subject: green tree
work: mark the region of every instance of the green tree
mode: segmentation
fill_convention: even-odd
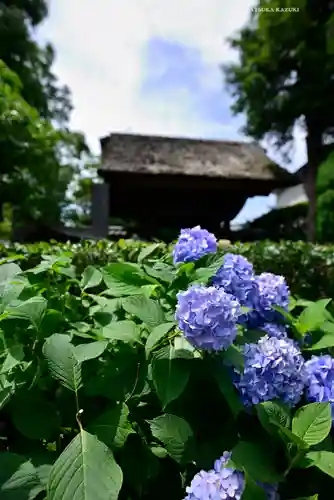
[[[70,92],[67,86],[60,86],[52,70],[52,66],[54,59],[54,48],[49,44],[44,47],[39,46],[34,37],[35,28],[46,18],[48,12],[46,0],[0,0],[0,60],[4,61],[10,69],[16,73],[22,82],[22,97],[39,112],[42,117],[56,120],[63,123],[67,122],[71,109]]]
[[[83,152],[87,150],[83,136],[64,129],[57,129],[50,122],[39,115],[38,111],[26,102],[22,95],[22,85],[17,75],[6,66],[4,62],[0,61],[0,198],[2,203],[7,202],[18,208],[22,219],[37,219],[42,218],[46,222],[54,222],[59,220],[62,209],[65,203],[67,187],[76,172],[80,172],[80,158]]]
[[[253,11],[248,25],[229,41],[231,46],[239,52],[239,61],[224,68],[227,84],[236,100],[233,106],[234,113],[244,113],[246,117],[245,133],[258,140],[265,138],[288,156],[291,150],[293,129],[296,124],[304,128],[307,134],[307,143],[308,165],[306,180],[306,189],[309,199],[308,224],[308,236],[310,240],[315,240],[316,200],[316,177],[319,164],[323,161],[323,148],[326,141],[334,135],[334,69],[333,42],[329,35],[333,28],[334,18],[334,3],[330,0],[261,0]],[[283,8],[299,8],[298,12],[291,10],[282,11]]]
[[[317,232],[318,238],[321,242],[328,243],[334,241],[334,151],[328,157],[325,162],[322,163],[319,168],[317,180]]]

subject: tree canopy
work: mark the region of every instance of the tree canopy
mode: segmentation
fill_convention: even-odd
[[[283,155],[290,155],[294,126],[298,125],[307,131],[308,167],[306,189],[310,200],[308,231],[310,240],[315,238],[315,214],[316,198],[315,185],[317,169],[322,160],[323,145],[334,136],[334,56],[331,35],[334,22],[334,2],[330,0],[317,1],[313,0],[260,0],[257,7],[253,9],[248,25],[229,41],[231,46],[238,51],[239,59],[237,63],[230,64],[224,67],[227,85],[235,99],[233,108],[234,113],[244,113],[246,117],[245,133],[258,140],[266,138],[268,142],[278,147]]]

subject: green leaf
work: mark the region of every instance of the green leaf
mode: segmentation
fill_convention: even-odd
[[[255,443],[240,441],[232,451],[232,460],[238,469],[246,471],[254,481],[260,481],[266,483],[276,483],[280,478],[276,471],[270,455],[266,448],[257,443]]]
[[[165,322],[164,311],[156,300],[150,299],[143,295],[135,295],[137,296],[129,297],[125,298],[122,302],[122,306],[125,311],[139,318],[143,322],[147,325],[152,328]]]
[[[257,485],[255,481],[254,481],[246,471],[245,476],[245,488],[242,494],[241,499],[242,500],[267,500],[267,496],[264,489]]]
[[[102,279],[102,273],[96,268],[95,267],[90,265],[84,271],[81,282],[81,286],[83,290],[90,288],[96,287],[97,286],[101,283]]]
[[[178,463],[187,463],[191,454],[190,452],[193,446],[193,433],[191,428],[185,420],[175,415],[169,414],[164,414],[149,422],[152,434],[152,435],[164,445],[169,455]]]
[[[281,425],[277,422],[275,420],[271,420],[270,423],[277,428],[280,432],[281,436],[285,437],[289,443],[293,443],[301,450],[305,450],[309,447],[308,446],[300,437],[296,435],[288,428]]]
[[[0,455],[0,496],[1,500],[33,500],[44,489],[39,477],[36,469],[32,463],[24,457],[13,453],[3,452]]]
[[[313,331],[319,329],[324,322],[328,316],[328,312],[326,308],[331,301],[331,299],[322,299],[318,301],[311,304],[306,308],[302,312],[298,319],[297,328],[304,333],[308,331]]]
[[[329,402],[323,403],[312,403],[302,407],[296,412],[292,422],[292,432],[303,440],[308,446],[312,446],[324,440],[329,433],[332,425],[331,407]]]
[[[43,346],[43,353],[46,359],[52,376],[68,389],[77,393],[80,388],[82,383],[81,376],[81,366],[75,357],[72,344],[70,342],[69,336],[64,334],[54,334],[46,340]]]
[[[154,243],[152,244],[147,246],[143,248],[140,252],[138,256],[138,262],[141,262],[154,253],[157,248],[159,248],[160,244],[161,243]]]
[[[15,318],[29,320],[37,330],[38,330],[47,306],[47,300],[43,297],[39,296],[35,296],[20,304],[18,306],[9,308],[8,310],[10,317]]]
[[[159,398],[164,408],[172,401],[178,398],[184,390],[189,380],[190,374],[190,370],[186,359],[182,359],[180,351],[175,350],[174,346],[170,345],[161,349],[155,353],[152,363],[152,374],[153,382]]]
[[[241,351],[236,345],[232,344],[227,350],[223,352],[222,356],[226,364],[227,365],[231,365],[239,370],[243,371],[244,365],[244,357]]]
[[[26,390],[15,396],[11,402],[10,409],[12,420],[15,426],[21,434],[30,439],[36,440],[43,439],[47,440],[51,438],[59,426],[60,424],[57,412],[54,406],[42,397],[42,396],[39,392]]]
[[[151,280],[147,278],[143,277],[139,267],[133,264],[127,263],[112,263],[102,269],[103,279],[110,293],[115,297],[134,295],[142,293],[141,287],[144,285],[151,284]]]
[[[0,265],[0,283],[2,283],[10,281],[20,273],[22,272],[20,268],[17,264],[13,263],[5,263]]]
[[[291,418],[289,409],[284,404],[279,401],[268,401],[257,404],[255,407],[258,417],[264,429],[271,433],[273,432],[273,423],[275,423],[282,427],[286,427],[289,428],[291,423]]]
[[[220,360],[215,363],[211,363],[211,367],[215,379],[221,392],[230,406],[231,410],[235,417],[237,417],[239,413],[243,411],[244,407],[242,403],[238,393],[234,386],[229,373],[226,367],[222,365]]]
[[[5,358],[2,365],[1,364],[0,374],[4,374],[10,372],[24,360],[24,348],[23,344],[15,342],[15,339],[9,339],[6,343],[6,347],[3,352]]]
[[[334,478],[334,453],[327,451],[312,451],[306,454],[306,458],[308,462],[308,466],[315,466],[326,474]]]
[[[125,342],[130,344],[135,343],[141,342],[140,335],[140,330],[138,326],[133,321],[125,320],[123,321],[113,321],[109,323],[109,324],[102,328],[102,336],[107,339],[113,341],[120,341]]]
[[[89,432],[96,435],[99,440],[104,442],[105,444],[113,449],[123,447],[129,435],[135,432],[128,419],[129,410],[126,404],[121,403],[106,411],[101,415],[91,424],[87,427]]]
[[[106,349],[108,345],[108,341],[97,341],[78,345],[73,348],[74,355],[76,359],[79,363],[92,359],[99,357]]]
[[[94,500],[117,500],[122,484],[123,478],[122,471],[116,462],[111,450],[95,436],[81,429],[79,434],[74,438],[57,460],[53,466],[50,472],[47,488],[47,500]]]
[[[303,349],[305,351],[313,351],[326,349],[334,346],[334,335],[332,334],[325,334],[316,342],[311,346]]]
[[[175,327],[175,323],[173,322],[167,322],[169,323],[164,323],[157,326],[152,330],[146,341],[145,348],[147,358],[158,342],[160,342],[167,334],[170,330]]]

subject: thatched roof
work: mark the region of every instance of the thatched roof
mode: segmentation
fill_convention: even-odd
[[[112,134],[109,136],[101,139],[102,153],[102,162],[101,173],[114,172],[122,172],[158,175],[172,175],[203,176],[211,178],[267,181],[274,184],[290,186],[296,183],[294,176],[270,160],[261,147],[254,143],[228,141],[206,140],[149,136],[129,134]]]

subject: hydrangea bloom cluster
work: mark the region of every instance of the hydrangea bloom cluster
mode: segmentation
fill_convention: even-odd
[[[236,336],[237,332],[236,324],[241,313],[239,302],[231,295],[215,287],[207,287],[199,285],[194,285],[186,291],[178,293],[177,297],[178,301],[176,312],[176,317],[180,329],[191,344],[196,347],[203,349],[217,351],[223,349],[227,349],[233,342]]]
[[[253,309],[249,314],[249,321],[253,327],[260,325],[266,322],[275,322],[281,318],[281,314],[272,307],[277,306],[285,310],[288,310],[289,300],[289,290],[285,280],[282,276],[275,275],[271,273],[263,273],[255,277],[255,286],[252,293],[248,296],[248,305]]]
[[[207,472],[202,470],[195,475],[189,487],[186,488],[187,495],[184,500],[240,500],[245,487],[244,474],[232,468],[225,467],[226,463],[231,459],[231,452],[224,452],[222,456],[214,462],[214,469]],[[265,491],[268,500],[279,500],[277,493],[277,485],[269,485],[259,484]]]
[[[176,245],[174,246],[173,255],[174,264],[186,262],[192,262],[209,253],[215,253],[217,249],[217,241],[216,237],[205,229],[201,229],[200,225],[193,228],[182,229]]]
[[[240,255],[228,253],[224,257],[223,265],[219,268],[212,280],[213,285],[223,288],[227,293],[231,293],[240,301],[241,305],[245,305],[248,301],[248,297],[254,287],[254,273],[252,264],[246,259]]]
[[[299,349],[294,341],[288,338],[284,338],[270,337],[267,335],[260,339],[257,344],[246,344],[244,347],[244,372],[238,376],[234,383],[239,390],[245,405],[256,404],[263,401],[277,399],[281,400],[290,406],[296,405],[301,398],[307,378],[304,360]]]
[[[283,325],[272,323],[266,323],[260,328],[270,337],[285,338],[287,337],[287,333],[286,329]]]
[[[322,356],[314,356],[308,361],[305,364],[308,376],[307,387],[307,396],[310,402],[325,402],[329,401],[331,403],[333,418],[334,416],[334,359],[328,355],[324,355]]]
[[[224,262],[212,279],[212,284],[223,289],[227,292],[233,294],[239,301],[242,306],[252,309],[246,314],[242,315],[239,321],[251,328],[257,328],[266,323],[279,320],[282,316],[272,307],[277,306],[287,310],[289,301],[289,290],[284,278],[270,273],[263,273],[258,276],[254,275],[253,266],[245,258],[240,255],[229,254],[225,255]]]

